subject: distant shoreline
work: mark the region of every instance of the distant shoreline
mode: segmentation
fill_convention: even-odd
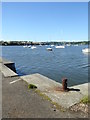
[[[29,45],[78,45],[76,44],[81,45],[89,45],[89,41],[73,42],[38,42],[24,41],[0,41],[0,45],[5,46],[16,46]]]

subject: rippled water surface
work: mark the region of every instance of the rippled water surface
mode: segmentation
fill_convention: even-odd
[[[56,49],[55,47],[51,47],[54,49],[51,52],[46,50],[47,46],[37,46],[37,48],[36,49],[24,48],[22,47],[24,46],[3,46],[2,49],[2,56],[7,59],[12,61],[15,62],[16,69],[18,74],[20,75],[24,75],[36,73],[39,73],[48,77],[56,81],[61,82],[61,79],[64,77],[68,78],[68,85],[70,86],[72,85],[84,83],[88,81],[88,69],[90,66],[90,65],[88,62],[88,54],[84,54],[82,53],[82,49],[88,47],[86,46],[66,46],[66,48],[64,49]]]

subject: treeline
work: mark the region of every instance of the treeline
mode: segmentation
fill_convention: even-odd
[[[75,44],[82,45],[89,45],[90,43],[90,41],[86,41],[76,42],[39,42],[25,41],[0,41],[0,45],[7,46],[13,46],[17,45],[15,46],[26,45],[53,45],[51,44],[56,45],[68,45],[66,44],[73,45],[77,45]]]

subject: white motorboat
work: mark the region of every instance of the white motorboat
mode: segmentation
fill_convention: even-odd
[[[67,46],[72,46],[69,44],[67,44]]]
[[[84,48],[86,49],[82,49],[82,52],[86,53],[90,53],[90,48]]]
[[[55,46],[55,48],[65,48],[65,46]]]
[[[29,48],[31,48],[31,45],[28,45],[30,46],[26,46]]]
[[[52,48],[54,45],[51,45]]]
[[[35,49],[37,47],[33,46],[32,45],[31,49]]]
[[[29,46],[26,45],[22,47],[26,48]]]
[[[45,48],[49,51],[52,51],[52,48]]]

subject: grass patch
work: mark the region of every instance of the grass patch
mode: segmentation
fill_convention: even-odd
[[[28,89],[34,89],[38,87],[32,84],[28,84]]]
[[[86,96],[82,98],[80,102],[85,104],[90,103],[90,98],[87,96]]]
[[[52,101],[48,96],[44,94],[39,90],[35,90],[36,94],[37,93],[45,99],[49,101]]]
[[[67,111],[63,108],[57,103],[52,101],[51,103],[56,106],[57,109],[62,111],[63,112]]]
[[[35,90],[35,92],[39,94],[41,96],[46,100],[50,101],[51,103],[51,104],[55,105],[57,109],[62,111],[63,112],[67,111],[57,103],[52,101],[50,98],[39,90]]]

